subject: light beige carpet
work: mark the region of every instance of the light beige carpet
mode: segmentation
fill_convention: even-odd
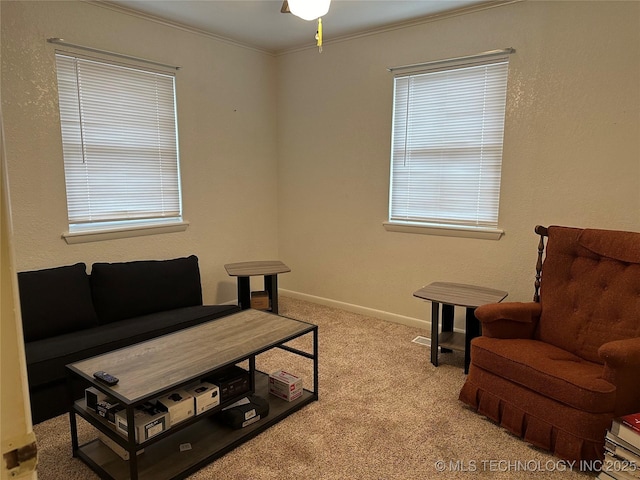
[[[429,362],[429,348],[410,341],[418,335],[428,335],[425,331],[289,298],[281,297],[280,314],[317,324],[319,328],[319,402],[312,403],[275,426],[189,477],[194,480],[217,479],[242,480],[287,479],[372,479],[401,480],[441,478],[454,479],[486,478],[507,479],[590,479],[594,476],[572,471],[566,463],[525,443],[463,406],[458,400],[458,393],[464,381],[462,354],[440,354],[441,364],[436,368]],[[71,457],[68,415],[63,415],[35,426],[39,451],[39,479],[44,480],[85,480],[99,478],[79,460]],[[267,372],[284,368],[302,376],[307,387],[313,379],[311,362],[281,350],[258,356],[257,367]],[[80,420],[81,441],[95,437],[92,428]],[[311,338],[302,338],[291,343],[297,347],[310,348]]]

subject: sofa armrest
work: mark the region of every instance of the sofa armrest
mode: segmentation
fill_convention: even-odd
[[[506,302],[504,303],[496,303],[479,306],[475,311],[475,315],[482,324],[482,335],[495,338],[531,338],[539,320],[541,311],[541,307],[539,303],[531,302]]]
[[[624,415],[640,411],[640,390],[637,383],[638,373],[640,369],[640,337],[612,341],[604,344],[599,348],[598,353],[604,364],[603,378],[616,386],[616,416]]]

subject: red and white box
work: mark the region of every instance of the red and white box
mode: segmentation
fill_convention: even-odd
[[[303,390],[303,381],[300,377],[282,370],[270,374],[269,379],[269,391],[272,395],[290,402],[302,396]]]

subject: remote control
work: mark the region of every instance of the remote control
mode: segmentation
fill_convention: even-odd
[[[95,378],[104,383],[111,386],[117,384],[119,380],[118,378],[107,373],[103,371],[98,371],[93,374]]]

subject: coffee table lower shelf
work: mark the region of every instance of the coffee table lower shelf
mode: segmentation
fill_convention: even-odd
[[[244,428],[236,430],[220,425],[212,417],[206,418],[176,432],[157,442],[145,447],[144,452],[137,457],[138,467],[138,478],[142,480],[179,479],[185,478],[198,470],[242,444],[311,402],[317,400],[317,394],[304,389],[302,397],[292,402],[284,401],[268,393],[268,374],[256,371],[256,393],[269,401],[270,407],[268,416],[261,420]],[[78,456],[103,478],[121,480],[130,479],[129,462],[122,459],[100,441],[96,439],[81,446],[77,452]],[[180,451],[181,444],[190,444],[191,450]]]

